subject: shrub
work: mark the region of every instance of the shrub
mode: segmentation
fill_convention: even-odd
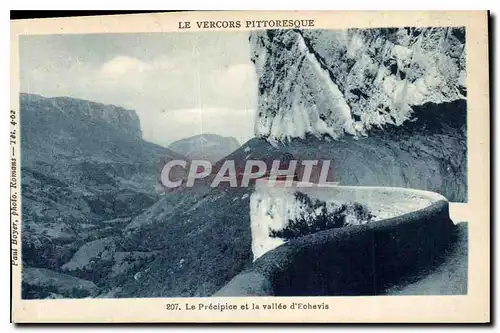
[[[352,225],[364,224],[368,223],[375,217],[366,206],[356,202],[348,204],[340,204],[328,203],[324,201],[316,199],[312,199],[302,192],[295,192],[296,203],[299,207],[300,213],[294,219],[288,219],[288,223],[285,228],[277,230],[270,230],[269,237],[277,237],[287,240],[300,237],[320,231]]]

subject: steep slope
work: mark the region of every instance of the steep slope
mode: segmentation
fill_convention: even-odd
[[[198,159],[201,160],[207,160],[214,163],[226,156],[238,148],[240,145],[236,139],[232,137],[225,137],[214,134],[202,134],[199,135],[179,140],[174,142],[169,145],[169,148],[178,153],[183,155],[192,160]]]
[[[388,29],[308,30],[265,30],[251,33],[252,60],[255,64],[259,80],[259,114],[256,125],[256,134],[276,140],[303,136],[308,133],[321,136],[327,134],[333,137],[339,137],[346,133],[359,136],[366,135],[369,129],[387,124],[400,125],[412,116],[413,107],[431,102],[437,104],[465,99],[465,30],[461,28],[396,28]]]
[[[135,220],[146,220],[148,223],[135,223],[128,228],[126,235],[120,245],[126,251],[132,250],[145,252],[156,251],[158,254],[152,262],[137,269],[135,274],[129,276],[121,285],[121,291],[113,295],[117,297],[173,297],[210,296],[251,263],[251,244],[249,202],[249,189],[235,189],[228,191],[215,188],[204,194],[186,194],[178,193],[174,196],[166,196]]]
[[[143,141],[138,118],[134,111],[113,106],[65,97],[55,98],[45,98],[37,95],[21,94],[21,148],[22,168],[21,172],[23,228],[23,264],[27,267],[36,267],[62,271],[61,266],[71,260],[74,253],[86,243],[119,234],[123,226],[158,199],[155,189],[156,179],[156,165],[161,158],[180,157],[171,150]],[[97,264],[79,275],[75,272],[77,276],[90,279],[98,285],[102,278],[95,271]]]
[[[309,134],[303,138],[295,138],[285,143],[270,143],[265,139],[256,137],[225,158],[235,161],[237,167],[243,168],[247,159],[279,159],[288,154],[299,160],[330,160],[334,180],[343,185],[408,187],[441,193],[451,201],[464,201],[467,197],[466,166],[466,134],[463,126],[465,115],[465,105],[461,100],[452,103],[437,105],[429,104],[417,108],[414,114],[417,120],[399,127],[394,125],[386,126],[385,130],[372,130],[369,137],[357,139],[351,136],[345,136],[340,140],[321,139]]]
[[[464,28],[396,29],[353,29],[342,31],[320,30],[270,30],[251,33],[252,58],[259,78],[259,107],[255,129],[256,135],[301,159],[316,158],[333,160],[336,180],[345,185],[365,185],[402,186],[435,191],[444,195],[451,201],[467,201],[466,174],[466,105]]]

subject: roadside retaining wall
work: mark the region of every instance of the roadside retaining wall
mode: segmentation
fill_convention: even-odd
[[[374,295],[382,293],[387,286],[428,267],[432,265],[441,258],[454,238],[455,227],[449,216],[449,208],[447,200],[438,200],[427,207],[395,217],[367,224],[323,231],[292,240],[266,253],[256,260],[250,268],[235,277],[213,296],[264,296],[268,295],[281,296],[331,295]]]

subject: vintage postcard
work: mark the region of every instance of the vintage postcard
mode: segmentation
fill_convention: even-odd
[[[10,160],[12,320],[18,323],[47,322],[323,322],[327,323],[392,322],[490,322],[490,234],[488,12],[230,12],[187,12],[23,20],[11,21],[11,107],[9,111],[11,156]]]

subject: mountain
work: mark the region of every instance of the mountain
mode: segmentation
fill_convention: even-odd
[[[45,98],[41,96],[29,94],[21,94],[20,101],[22,111],[21,118],[21,130],[23,135],[22,150],[29,152],[23,161],[29,164],[45,161],[50,162],[61,159],[72,161],[101,160],[127,163],[147,160],[159,154],[177,155],[170,150],[142,140],[142,135],[139,119],[135,111],[114,106],[66,97]]]
[[[142,140],[139,120],[135,111],[68,97],[46,98],[38,95],[20,94],[21,116],[21,143],[22,165],[21,173],[23,226],[23,264],[27,267],[40,268],[37,274],[43,274],[49,270],[66,274],[65,264],[74,261],[79,249],[93,242],[119,235],[124,225],[160,198],[155,191],[157,173],[156,165],[163,158],[181,158],[173,151]],[[96,258],[102,254],[98,251],[93,251],[92,267],[86,265],[84,270],[72,270],[72,274],[79,278],[89,279],[99,287],[104,279],[96,269]],[[121,250],[115,247],[110,255],[109,265],[114,266],[116,259],[143,262],[150,259],[151,255],[123,254],[114,255]],[[35,275],[22,275],[26,280]],[[30,281],[24,280],[25,285],[30,285]]]
[[[232,137],[225,137],[214,134],[203,134],[179,140],[174,142],[169,145],[170,149],[178,153],[183,155],[192,160],[198,159],[199,160],[207,160],[213,163],[228,155],[239,147],[240,145],[236,139]]]

